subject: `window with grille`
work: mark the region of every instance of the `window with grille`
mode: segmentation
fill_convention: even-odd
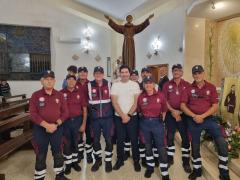
[[[38,27],[19,26],[7,25],[0,25],[0,79],[15,80],[39,80],[41,76],[41,73],[45,70],[51,69],[51,61],[50,38],[50,28]]]

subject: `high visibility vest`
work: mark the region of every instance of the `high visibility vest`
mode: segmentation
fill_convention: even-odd
[[[113,109],[111,101],[110,91],[111,85],[108,81],[104,79],[101,87],[99,87],[95,80],[88,83],[89,102],[90,116],[90,117],[94,119],[101,118],[112,117],[113,115]]]

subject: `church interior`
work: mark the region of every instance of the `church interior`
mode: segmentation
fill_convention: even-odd
[[[192,67],[198,65],[204,66],[205,80],[215,85],[218,97],[218,106],[217,111],[214,115],[219,119],[228,149],[228,164],[230,179],[235,180],[240,180],[240,56],[240,0],[117,0],[0,0],[0,80],[2,91],[0,95],[0,180],[29,180],[34,179],[36,157],[33,146],[33,124],[29,110],[32,94],[42,88],[42,72],[50,70],[55,72],[55,90],[62,90],[63,81],[68,73],[68,66],[84,67],[88,69],[88,80],[92,81],[95,77],[95,67],[103,67],[105,79],[113,84],[119,80],[119,68],[123,65],[128,65],[131,70],[137,70],[139,74],[139,83],[145,79],[140,76],[142,69],[147,68],[151,74],[153,80],[157,85],[166,75],[170,81],[173,77],[172,68],[177,64],[182,65],[183,74],[182,78],[191,83],[193,82]],[[82,170],[78,172],[73,170],[71,174],[66,175],[67,179],[78,180],[139,180],[145,179],[143,166],[141,172],[134,172],[131,154],[120,170],[107,173],[101,166],[98,172],[91,172],[92,164],[88,164],[86,156],[80,163]],[[196,179],[209,180],[219,180],[218,167],[218,156],[214,142],[205,131],[201,135],[202,176]],[[182,167],[181,146],[181,137],[177,131],[174,139],[176,150],[174,157],[174,164],[168,169],[171,180],[186,180],[189,176]],[[53,160],[50,145],[46,162],[47,166],[45,180],[52,180],[56,178],[53,169]],[[157,180],[162,178],[157,166],[150,179]],[[133,31],[124,30],[130,18],[135,27]],[[117,144],[113,144],[113,165],[117,158]],[[103,136],[101,140],[102,147],[106,147]]]

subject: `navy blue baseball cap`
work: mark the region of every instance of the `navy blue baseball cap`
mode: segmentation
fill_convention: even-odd
[[[54,72],[50,70],[47,70],[42,73],[42,78],[46,78],[50,77],[55,78],[55,73]]]
[[[150,76],[148,76],[143,79],[143,83],[152,82],[154,82],[152,77]]]
[[[104,69],[100,66],[96,66],[94,69],[94,73],[98,72],[103,73],[104,73]]]
[[[192,74],[195,74],[197,72],[201,72],[199,73],[204,72],[204,68],[200,65],[196,65],[194,66],[193,66],[192,70]]]
[[[133,74],[138,76],[139,75],[137,69],[136,71],[135,69],[131,71],[130,75],[134,75]]]
[[[78,73],[84,71],[84,72],[88,72],[88,71],[87,67],[83,66],[84,67],[79,67],[78,69]]]
[[[172,67],[172,72],[175,68],[179,69],[182,69],[183,68],[181,64],[174,64]]]
[[[141,71],[141,73],[145,72],[149,72],[150,74],[150,69],[147,67],[143,67]]]
[[[67,80],[71,78],[74,78],[72,79],[76,80],[76,76],[74,75],[67,75],[66,77],[66,81]]]

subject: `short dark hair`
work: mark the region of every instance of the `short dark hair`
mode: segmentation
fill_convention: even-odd
[[[70,65],[67,69],[67,71],[70,71],[76,74],[77,72],[77,67],[73,65]]]
[[[128,69],[129,73],[131,72],[130,68],[126,65],[121,65],[119,69],[119,71],[120,73],[122,69]]]

